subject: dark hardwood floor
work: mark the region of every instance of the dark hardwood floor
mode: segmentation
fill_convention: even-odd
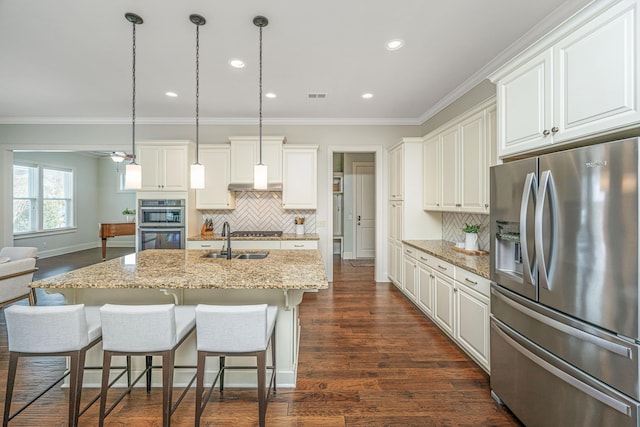
[[[491,400],[488,376],[460,350],[429,320],[418,311],[392,284],[373,282],[373,266],[359,266],[334,258],[334,281],[328,290],[306,294],[300,307],[301,339],[297,389],[281,389],[270,401],[267,412],[267,426],[519,426],[518,421],[505,409]],[[254,389],[226,389],[223,399],[215,392],[203,416],[203,425],[238,426],[257,426],[257,397]],[[161,426],[161,391],[155,387],[149,396],[141,389],[135,389],[106,421],[109,426]],[[11,426],[66,426],[67,389],[55,389],[11,422]],[[64,370],[63,359],[45,358],[22,360],[14,402],[21,402],[33,393],[33,384],[44,384]],[[192,426],[194,417],[194,393],[190,391],[172,418],[173,426]],[[4,318],[0,315],[0,372],[6,372],[8,355]],[[97,404],[80,418],[80,426],[97,426]],[[87,401],[96,393],[96,389],[84,389],[83,401]],[[4,396],[6,376],[0,374],[0,394]],[[58,268],[67,263],[62,256],[53,264]]]

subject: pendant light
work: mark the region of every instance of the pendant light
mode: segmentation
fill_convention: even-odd
[[[136,57],[136,25],[144,23],[141,17],[132,13],[126,13],[125,18],[133,24],[132,43],[132,116],[132,162],[126,165],[125,174],[125,189],[141,189],[141,166],[136,163],[135,146],[135,107],[136,85],[135,77]]]
[[[196,25],[196,116],[195,120],[196,128],[196,158],[195,163],[191,165],[190,176],[191,189],[204,189],[205,185],[205,175],[204,166],[199,163],[199,27],[205,24],[206,22],[205,18],[196,14],[191,14],[189,20]]]
[[[268,182],[267,166],[262,163],[262,98],[263,100],[262,91],[262,28],[268,25],[268,19],[263,16],[255,16],[253,22],[259,29],[259,163],[254,168],[254,190],[266,190]]]

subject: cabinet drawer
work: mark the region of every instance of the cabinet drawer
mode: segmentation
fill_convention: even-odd
[[[412,258],[417,259],[417,255],[420,251],[412,247],[405,245],[403,245],[403,254],[404,256],[408,256]]]
[[[435,257],[424,252],[420,251],[418,251],[417,256],[417,260],[422,263],[431,268],[435,269],[436,265],[439,260]]]
[[[318,242],[314,240],[297,241],[293,240],[283,240],[281,243],[281,249],[293,250],[310,249],[318,249]]]
[[[219,240],[215,241],[211,240],[212,241],[187,241],[186,246],[187,250],[197,250],[201,249],[204,250],[208,250],[221,249],[224,242]]]
[[[466,286],[475,290],[483,295],[490,297],[490,283],[489,279],[484,278],[461,268],[458,268],[456,274],[458,282]]]
[[[453,265],[440,259],[435,258],[435,262],[432,268],[436,271],[453,279],[455,279],[456,273],[456,267]]]

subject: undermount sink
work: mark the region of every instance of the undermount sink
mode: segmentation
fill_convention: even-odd
[[[263,259],[267,257],[269,253],[244,253],[242,254],[232,253],[232,259],[239,259],[243,260],[250,259]],[[213,252],[203,255],[204,258],[219,259],[225,259],[227,258],[226,254],[222,254]]]
[[[246,253],[238,255],[236,259],[263,259],[267,257],[269,253]]]
[[[227,257],[227,255],[226,254],[214,253],[210,253],[203,255],[204,258],[221,259],[226,259]],[[238,257],[238,254],[232,253],[232,258],[234,258]]]

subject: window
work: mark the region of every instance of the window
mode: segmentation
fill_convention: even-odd
[[[74,227],[73,202],[74,186],[73,173],[72,169],[50,167],[40,165],[14,164],[13,171],[13,225],[14,233],[27,233],[51,231]]]

